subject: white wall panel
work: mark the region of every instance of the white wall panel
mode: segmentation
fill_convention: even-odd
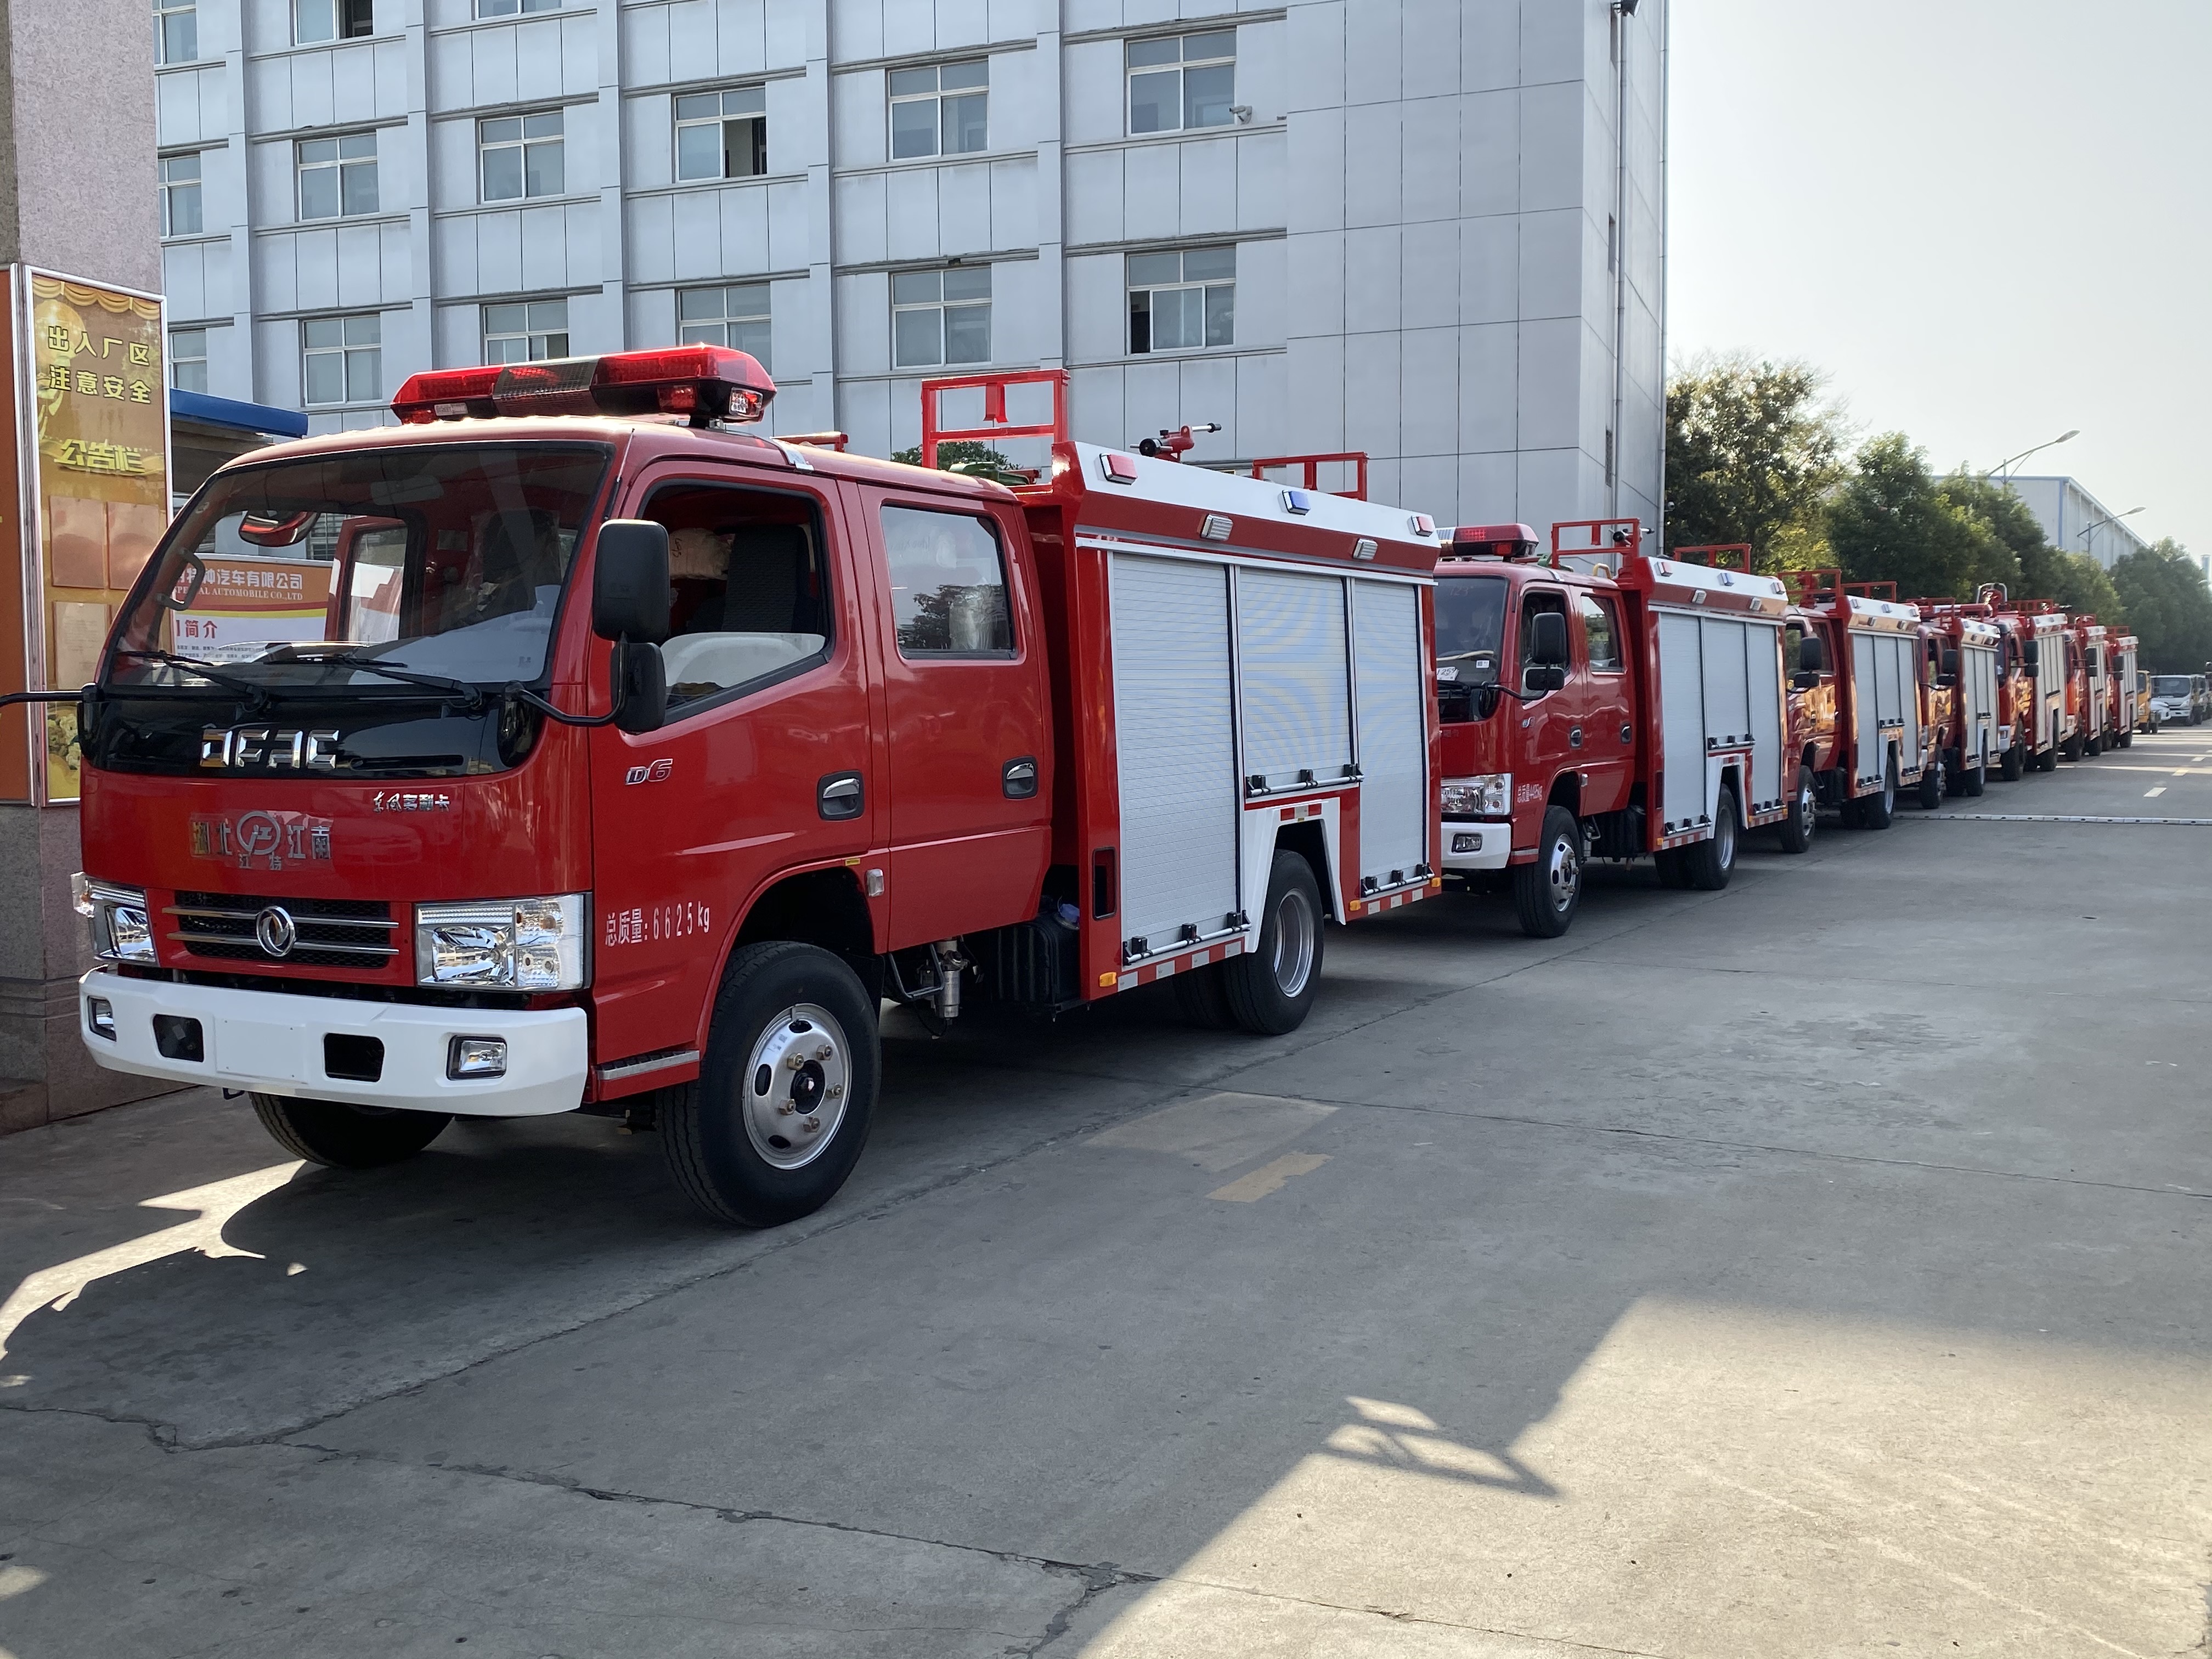
[[[901,171],[886,176],[886,205],[888,257],[895,261],[938,258],[943,251],[939,235],[938,179],[934,168]]]
[[[1063,103],[1064,137],[1070,146],[1123,138],[1126,123],[1123,48],[1118,41],[1086,41],[1066,48]],[[1079,27],[1071,21],[1070,33]]]
[[[1071,257],[1063,264],[1068,300],[1067,337],[1069,356],[1077,362],[1094,362],[1125,355],[1125,263],[1120,253]]]
[[[1118,150],[1078,152],[1066,157],[1067,186],[1064,200],[1066,240],[1070,245],[1081,246],[1120,240],[1125,234],[1123,208],[1123,155]]]
[[[982,44],[989,38],[989,9],[986,0],[934,0],[935,46],[939,51],[961,49]]]
[[[827,21],[839,56],[848,60],[873,58],[884,55],[883,30],[886,0],[829,0]]]
[[[1289,111],[1339,111],[1345,101],[1346,18],[1344,0],[1327,0],[1322,3],[1291,6],[1286,20],[1285,59],[1287,70],[1285,95]]]
[[[991,221],[992,173],[988,163],[945,166],[936,170],[939,246],[949,255],[985,252],[994,246]]]
[[[1291,447],[1287,427],[1285,357],[1280,355],[1241,357],[1237,363],[1237,453],[1253,458],[1283,453]]]
[[[756,73],[769,66],[767,37],[769,0],[717,0],[717,33],[721,72],[733,75]]]
[[[1033,159],[1023,158],[991,164],[989,246],[998,248],[1032,247],[1047,239],[1041,234],[1037,199],[1037,164]]]
[[[812,8],[779,0],[766,10],[764,24],[763,64],[769,69],[795,67],[805,63],[809,43],[807,18]]]
[[[1259,133],[1240,138],[1236,143],[1237,197],[1235,223],[1239,229],[1279,228],[1285,225],[1288,192],[1286,176],[1288,143],[1283,133]]]
[[[872,272],[836,278],[836,329],[841,349],[840,370],[849,374],[880,374],[890,369],[889,277],[882,272]]]
[[[885,79],[881,70],[831,76],[830,96],[833,121],[833,161],[841,167],[878,166],[889,159],[886,131]],[[995,97],[989,111],[995,140],[1000,111]]]
[[[1401,231],[1394,225],[1346,231],[1344,234],[1346,328],[1353,331],[1395,330],[1401,325]]]
[[[765,188],[768,217],[767,266],[770,268],[794,268],[806,265],[814,257],[811,199],[805,186],[795,184],[775,184]]]
[[[1345,172],[1348,185],[1344,216],[1346,226],[1395,224],[1401,219],[1401,176],[1400,108],[1395,105],[1354,106],[1345,109]]]
[[[1184,234],[1216,234],[1237,228],[1240,222],[1237,204],[1237,138],[1226,137],[1185,142],[1174,147],[1179,167],[1179,232]]]
[[[1403,453],[1401,430],[1404,411],[1400,362],[1406,337],[1395,332],[1345,336],[1345,422],[1348,448],[1366,450],[1371,456],[1395,456]]]
[[[799,263],[778,258],[777,237],[772,228],[771,205],[777,200],[794,198],[796,192],[790,190],[750,186],[727,188],[714,194],[720,209],[720,263],[714,274],[751,275],[764,272],[781,264]]]
[[[659,4],[623,8],[620,21],[623,57],[630,86],[665,85],[678,78],[672,70],[666,7]]]
[[[932,52],[935,49],[934,6],[927,0],[889,0],[884,8],[883,53],[890,57]]]
[[[1132,240],[1175,237],[1181,233],[1179,145],[1153,143],[1133,147],[1125,153],[1124,235]]]
[[[1401,0],[1344,0],[1343,100],[1348,106],[1395,102],[1405,96],[1401,73]]]
[[[1510,451],[1516,447],[1519,414],[1519,326],[1510,321],[1465,326],[1459,331],[1456,356],[1458,442],[1462,453]]]
[[[1581,283],[1583,233],[1587,221],[1578,210],[1517,215],[1520,236],[1518,283],[1520,315],[1524,318],[1577,317],[1584,314]],[[1609,313],[1610,306],[1601,296],[1600,314]]]
[[[835,233],[840,260],[850,264],[877,263],[887,258],[886,179],[882,173],[872,173],[836,180],[832,187],[835,207]]]
[[[716,15],[713,0],[676,0],[666,7],[672,80],[684,81],[711,77],[720,68],[720,52]]]
[[[1285,342],[1287,317],[1286,275],[1287,244],[1279,239],[1238,245],[1235,331],[1238,347],[1279,346]]]

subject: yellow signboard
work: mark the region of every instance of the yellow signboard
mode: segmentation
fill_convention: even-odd
[[[45,689],[70,690],[93,678],[109,624],[155,547],[169,518],[168,436],[162,303],[156,296],[20,268],[14,275],[29,315],[21,322],[30,378],[25,401],[36,459],[25,523],[35,526],[34,545],[24,549],[36,573],[38,599],[30,617],[33,682]],[[80,793],[75,705],[46,704],[42,799],[74,801]]]

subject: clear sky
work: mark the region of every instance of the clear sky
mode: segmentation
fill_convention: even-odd
[[[2144,505],[2130,527],[2212,553],[2212,0],[1676,0],[1672,23],[1669,356],[1676,365],[1705,349],[1808,359],[1832,374],[1832,391],[1861,432],[1906,431],[1941,471],[1965,461],[1981,469],[2072,427],[2081,435],[2024,464],[2022,472],[2070,472],[2114,512]]]

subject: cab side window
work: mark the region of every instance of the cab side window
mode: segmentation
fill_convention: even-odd
[[[906,660],[1006,659],[1016,655],[1005,556],[993,521],[969,514],[930,510],[886,504],[882,510],[884,555],[891,592],[898,651]]]
[[[1575,596],[1575,609],[1582,622],[1589,669],[1592,672],[1617,673],[1626,672],[1616,603],[1610,598],[1579,593]]]
[[[1528,672],[1533,663],[1534,637],[1534,617],[1547,611],[1566,617],[1568,609],[1565,594],[1555,590],[1538,590],[1528,592],[1523,599],[1518,629],[1518,657],[1522,690],[1526,691]]]
[[[683,483],[655,489],[641,514],[669,528],[672,631],[662,649],[672,709],[743,690],[757,690],[827,659],[833,634],[820,516],[811,496]]]

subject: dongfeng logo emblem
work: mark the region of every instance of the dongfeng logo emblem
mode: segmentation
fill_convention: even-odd
[[[271,957],[283,958],[289,956],[297,942],[297,928],[293,918],[282,906],[272,905],[264,909],[255,921],[255,937],[262,950]]]

